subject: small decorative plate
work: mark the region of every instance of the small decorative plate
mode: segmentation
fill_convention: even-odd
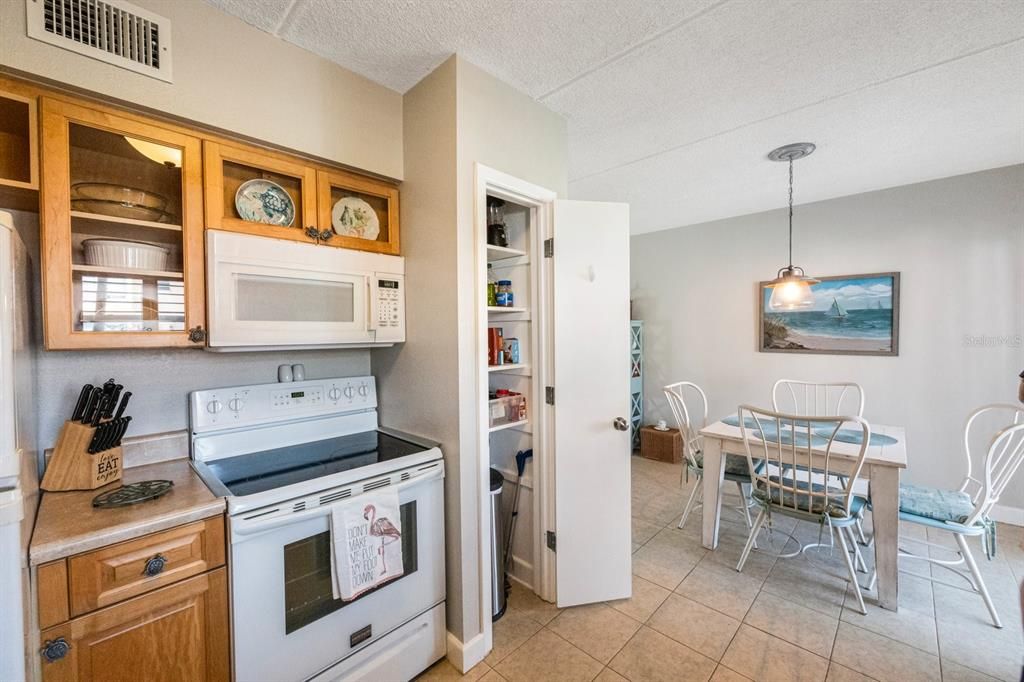
[[[354,237],[370,240],[376,240],[380,233],[379,218],[371,206],[363,199],[356,197],[344,197],[334,204],[332,211],[332,223],[335,233],[341,236]]]
[[[279,185],[271,181],[263,179],[252,179],[242,184],[236,192],[235,201],[236,210],[241,218],[246,221],[283,226],[291,226],[295,218],[295,208],[294,203],[286,191]]]

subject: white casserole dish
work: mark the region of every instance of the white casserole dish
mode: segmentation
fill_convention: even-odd
[[[167,270],[169,250],[164,247],[146,243],[126,240],[96,239],[87,239],[82,242],[85,260],[88,265],[116,268],[162,271]]]

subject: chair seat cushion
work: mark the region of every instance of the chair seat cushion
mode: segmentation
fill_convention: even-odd
[[[727,454],[725,472],[727,475],[750,476],[750,472],[746,456]],[[695,454],[695,459],[697,463],[697,469],[703,471],[703,453],[699,451]],[[756,468],[760,468],[760,460],[754,464]]]
[[[968,494],[961,491],[956,491],[909,484],[900,484],[899,488],[900,506],[900,513],[922,517],[942,522],[964,523],[974,511],[974,506]]]
[[[866,501],[857,495],[852,498],[850,513],[845,512],[843,498],[843,490],[833,487],[827,487],[821,484],[784,478],[774,475],[768,478],[773,483],[780,483],[787,488],[795,488],[795,491],[772,486],[765,490],[764,481],[758,481],[752,496],[758,501],[789,510],[796,510],[811,514],[827,514],[835,518],[851,518],[859,515]],[[828,493],[827,497],[807,494],[808,488],[814,493]]]

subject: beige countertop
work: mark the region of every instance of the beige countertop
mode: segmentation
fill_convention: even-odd
[[[125,469],[122,481],[90,491],[43,492],[29,551],[30,563],[34,566],[200,519],[223,514],[225,507],[225,499],[214,496],[191,467],[187,458]],[[160,498],[125,507],[102,509],[92,507],[92,500],[99,494],[116,488],[123,484],[156,479],[172,480],[174,487]]]

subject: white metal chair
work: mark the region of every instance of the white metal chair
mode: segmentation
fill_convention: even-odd
[[[684,381],[662,387],[683,440],[683,448],[687,466],[684,470],[693,473],[697,479],[684,508],[678,527],[683,528],[691,511],[702,504],[697,500],[702,494],[703,458],[703,445],[700,430],[708,425],[708,403],[706,393],[695,383]],[[736,455],[727,455],[725,479],[736,483],[743,503],[739,509],[743,515],[748,529],[753,526],[749,508],[751,504],[743,486],[751,484],[750,474],[746,459]],[[694,409],[691,420],[691,411],[687,404],[688,399]],[[679,483],[682,484],[682,471]]]
[[[812,382],[789,379],[780,379],[772,386],[772,406],[774,411],[803,416],[837,416],[848,413],[863,418],[865,395],[863,387],[856,382]],[[859,541],[866,546],[870,545],[863,531],[862,518],[858,518],[855,526]],[[841,477],[838,484],[845,485]]]
[[[780,379],[772,386],[772,411],[802,416],[836,416],[847,414],[863,417],[865,398],[864,390],[859,384],[852,382],[838,382],[824,383],[787,379]]]
[[[752,499],[761,507],[735,570],[742,571],[760,529],[771,514],[776,513],[829,526],[830,535],[837,535],[842,549],[842,554],[856,593],[860,612],[866,614],[854,560],[864,565],[853,534],[853,525],[867,500],[853,494],[853,485],[862,469],[870,437],[870,425],[858,416],[810,416],[789,414],[742,405],[738,409],[739,422],[749,467],[756,461],[764,462],[764,467],[752,473]],[[832,453],[840,427],[861,431],[861,442],[852,454],[848,449],[839,465]],[[841,477],[842,487],[828,486],[829,480]],[[824,483],[814,483],[815,472],[822,474]],[[855,557],[851,558],[849,540]]]
[[[952,533],[957,543],[957,549],[908,537],[902,539],[941,549],[956,555],[955,559],[947,560],[914,554],[901,548],[899,557],[921,560],[946,568],[967,581],[973,591],[980,594],[996,627],[1001,628],[1002,624],[967,542],[968,537],[983,537],[987,552],[994,552],[994,525],[987,516],[1024,460],[1024,408],[1008,404],[993,404],[978,408],[970,414],[964,429],[964,445],[967,463],[965,477],[957,490],[947,490],[904,484],[900,486],[900,520]],[[983,444],[985,452],[978,478],[972,475],[972,445]],[[927,579],[962,589],[962,585],[936,579],[932,576],[919,575]],[[966,563],[967,572],[954,567]]]

